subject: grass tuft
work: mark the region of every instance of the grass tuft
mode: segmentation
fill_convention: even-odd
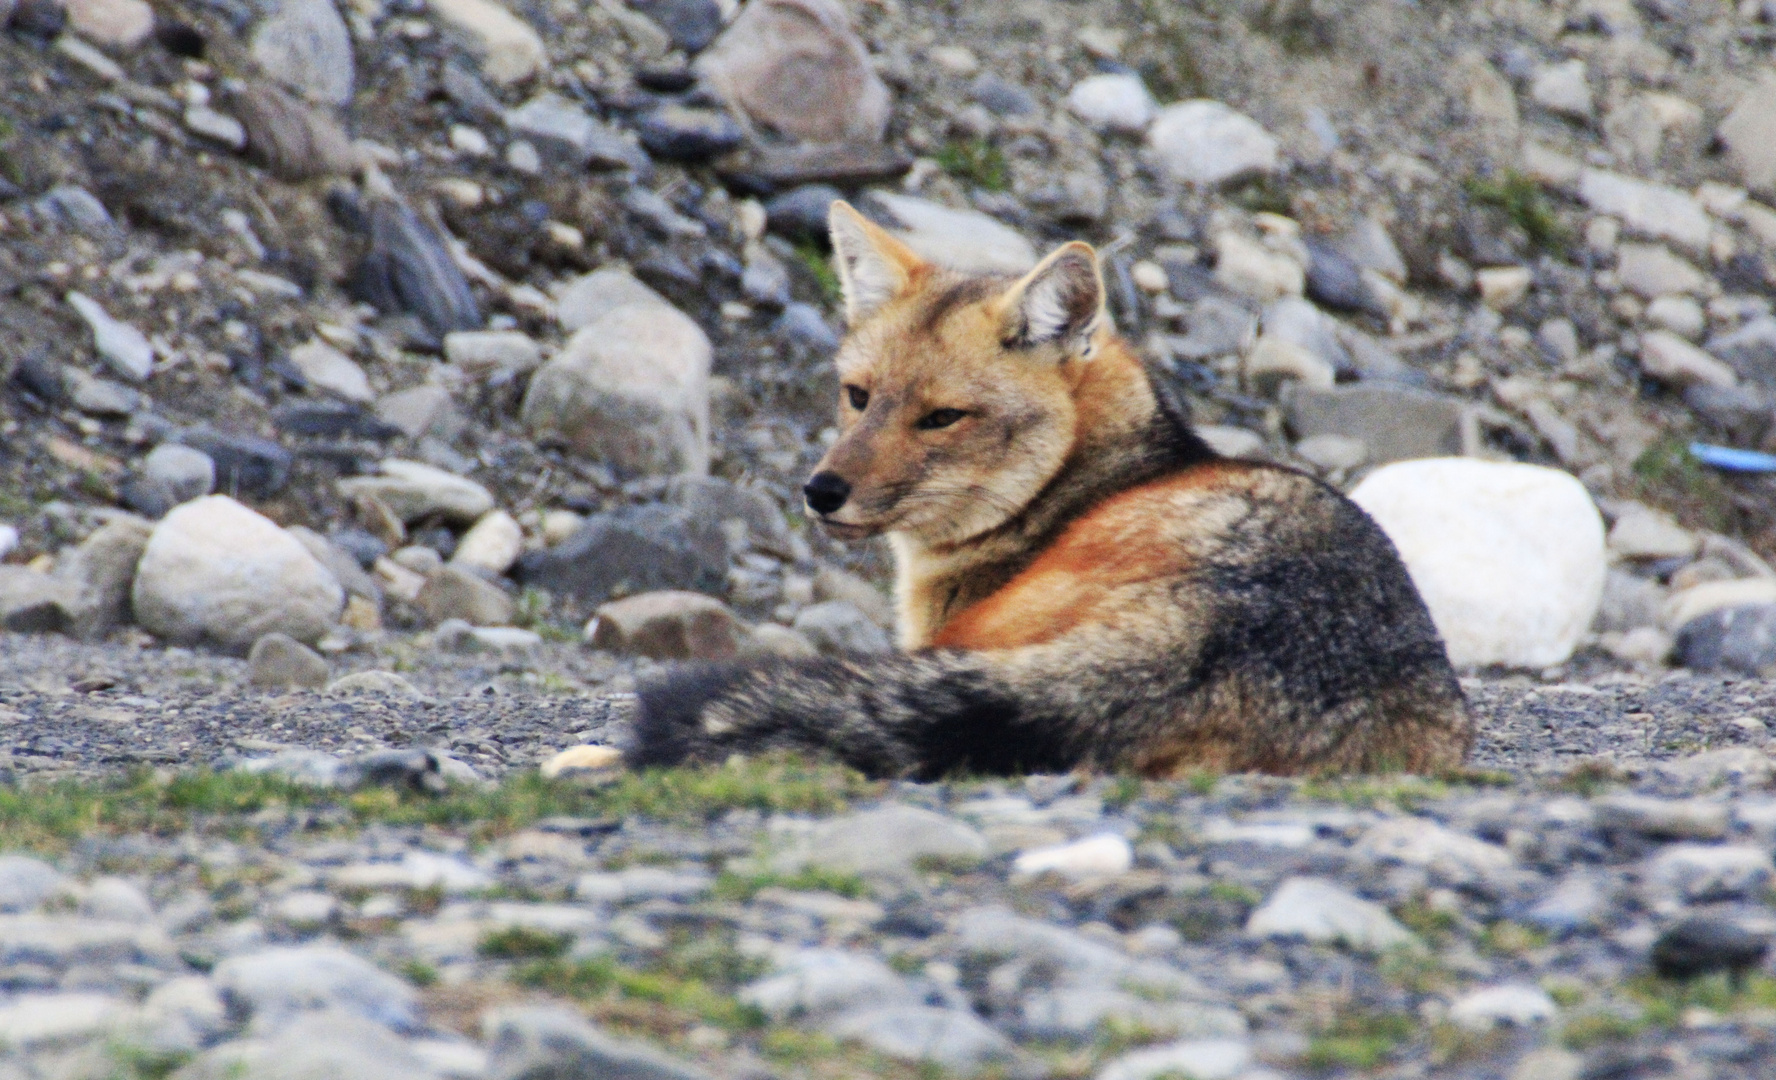
[[[957,179],[978,188],[994,192],[1004,191],[1008,187],[1007,162],[999,148],[986,139],[952,140],[937,151],[935,158],[941,168]]]
[[[572,934],[546,931],[524,926],[509,926],[491,931],[482,936],[476,948],[480,956],[491,959],[556,959],[564,956],[572,945]]]
[[[733,901],[749,901],[765,888],[775,887],[795,891],[830,892],[853,900],[867,895],[867,886],[861,878],[851,873],[811,866],[792,874],[781,874],[770,872],[751,874],[724,872],[716,881],[712,891],[718,899]]]
[[[1500,178],[1470,177],[1463,185],[1465,192],[1474,202],[1499,209],[1511,221],[1518,226],[1537,248],[1551,254],[1562,255],[1570,248],[1571,234],[1560,220],[1553,205],[1534,180],[1513,170],[1507,172]]]

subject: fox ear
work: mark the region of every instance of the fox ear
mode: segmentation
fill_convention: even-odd
[[[1055,343],[1084,360],[1092,357],[1092,335],[1102,320],[1104,289],[1097,254],[1088,244],[1074,240],[1049,255],[1006,293],[1005,344],[1012,348],[1027,348]]]
[[[905,289],[922,260],[905,245],[869,220],[843,200],[835,200],[829,210],[829,229],[848,322],[852,326],[858,325]]]

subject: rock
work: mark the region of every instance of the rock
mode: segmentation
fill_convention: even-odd
[[[312,1080],[347,1077],[382,1080],[440,1080],[438,1076],[414,1050],[415,1044],[400,1039],[381,1026],[347,1013],[326,1010],[309,1017],[298,1017],[273,1035],[225,1041],[206,1051],[177,1073],[181,1080],[231,1080],[245,1076],[258,1080]]]
[[[1252,912],[1246,924],[1247,935],[1260,938],[1302,938],[1311,942],[1338,943],[1366,952],[1379,953],[1397,947],[1418,945],[1416,937],[1379,905],[1356,897],[1333,882],[1314,878],[1292,877],[1284,881],[1264,904]]]
[[[1671,252],[1662,244],[1645,244],[1623,243],[1617,249],[1617,276],[1624,287],[1647,300],[1679,294],[1702,294],[1710,282],[1708,278],[1692,264]]]
[[[1178,1042],[1132,1051],[1112,1060],[1096,1074],[1096,1080],[1155,1080],[1174,1076],[1187,1077],[1191,1080],[1231,1080],[1244,1074],[1252,1059],[1251,1051],[1244,1042],[1228,1039],[1213,1039]]]
[[[301,642],[314,642],[335,625],[345,600],[339,581],[294,538],[267,519],[227,497],[216,494],[174,508],[154,529],[138,565],[131,592],[136,621],[148,631],[175,642],[212,641],[229,648],[244,649],[268,632],[283,632]]]
[[[1242,360],[1241,371],[1246,387],[1254,393],[1267,397],[1276,397],[1292,384],[1316,390],[1331,390],[1336,380],[1336,373],[1332,365],[1309,350],[1291,342],[1261,335]]]
[[[1617,517],[1608,534],[1607,543],[1611,554],[1623,559],[1656,559],[1693,557],[1701,545],[1699,539],[1676,522],[1670,515],[1639,503],[1631,503],[1617,509]]]
[[[1531,97],[1539,104],[1553,112],[1581,121],[1587,121],[1593,118],[1595,110],[1585,62],[1578,58],[1563,63],[1543,66],[1536,74],[1531,84]]]
[[[78,599],[71,583],[59,577],[18,566],[0,566],[0,626],[17,633],[62,633],[70,628],[78,608]]]
[[[818,650],[805,636],[791,628],[771,623],[765,623],[753,628],[749,652],[755,656],[789,659],[805,659],[819,655]]]
[[[547,53],[542,39],[533,28],[494,0],[432,0],[427,8],[467,39],[480,59],[482,73],[495,84],[506,86],[525,80],[547,65]]]
[[[422,696],[410,682],[393,672],[373,670],[345,675],[329,683],[326,689],[330,695],[364,695],[418,699]]]
[[[1678,388],[1698,386],[1727,389],[1737,385],[1738,377],[1733,368],[1674,334],[1661,330],[1654,330],[1641,335],[1639,359],[1642,369],[1650,376]]]
[[[414,602],[430,624],[436,625],[450,619],[460,619],[474,626],[498,626],[510,624],[516,616],[516,604],[507,593],[474,572],[456,565],[448,565],[429,575]]]
[[[275,442],[257,437],[228,434],[200,428],[186,430],[178,436],[178,442],[209,455],[216,467],[216,488],[226,493],[268,498],[282,491],[294,462],[290,453]]]
[[[769,552],[790,557],[795,557],[797,545],[783,513],[774,500],[759,492],[717,478],[684,476],[676,478],[669,484],[666,495],[668,501],[683,508],[694,520],[716,523],[738,522],[743,525],[752,545]]]
[[[495,509],[485,514],[460,538],[450,560],[452,564],[498,576],[505,573],[514,564],[522,553],[524,540],[523,529],[507,511]]]
[[[1207,425],[1195,429],[1196,434],[1204,440],[1218,455],[1238,459],[1251,459],[1262,458],[1266,446],[1263,436],[1244,428],[1216,425]]]
[[[1606,569],[1602,521],[1587,491],[1569,474],[1536,466],[1445,458],[1392,464],[1372,472],[1350,496],[1377,521],[1397,547],[1444,640],[1452,662],[1460,667],[1496,664],[1540,669],[1566,661],[1590,626],[1600,604]]]
[[[478,892],[487,888],[493,880],[489,874],[459,858],[422,850],[408,849],[395,861],[355,863],[329,872],[328,881],[336,889],[384,890],[389,889],[437,889],[447,895],[459,895]],[[398,1028],[402,1026],[386,1020],[378,1020]]]
[[[1340,311],[1370,310],[1374,305],[1372,293],[1363,276],[1362,268],[1352,259],[1324,242],[1309,239],[1305,244],[1310,258],[1306,268],[1305,294],[1315,302]]]
[[[904,875],[926,860],[973,864],[989,855],[989,843],[977,830],[953,818],[928,810],[902,805],[890,805],[819,822],[802,841],[772,855],[772,868],[789,873],[813,864],[865,875]]]
[[[140,482],[153,503],[152,516],[158,517],[173,507],[211,493],[215,487],[217,470],[214,460],[202,451],[175,443],[161,443],[143,459],[140,469]],[[141,507],[149,513],[150,507]]]
[[[1738,328],[1715,336],[1706,342],[1707,352],[1728,363],[1745,379],[1766,388],[1776,387],[1776,318],[1765,316],[1749,320]]]
[[[1594,212],[1618,218],[1629,234],[1656,239],[1670,240],[1692,250],[1706,250],[1712,229],[1707,213],[1691,195],[1679,189],[1596,169],[1584,169],[1579,180],[1579,196]]]
[[[358,268],[355,284],[360,295],[384,313],[406,312],[416,316],[433,335],[442,336],[453,331],[479,329],[482,321],[474,296],[445,239],[407,205],[392,198],[376,198],[370,205],[370,252]],[[431,9],[441,11],[447,3],[483,3],[487,0],[445,0]]]
[[[347,763],[334,755],[312,750],[293,749],[282,751],[266,756],[224,761],[224,769],[250,775],[275,777],[291,784],[316,789],[335,789],[351,787],[356,778]]]
[[[724,7],[715,0],[632,0],[631,6],[645,14],[665,30],[675,46],[688,54],[694,54],[706,48],[722,29],[724,18]]]
[[[539,345],[527,335],[518,331],[459,331],[444,335],[443,352],[447,361],[477,380],[503,381],[532,371],[542,363],[542,353]]]
[[[1683,800],[1667,799],[1618,792],[1597,800],[1593,803],[1599,829],[1630,832],[1659,839],[1715,840],[1725,836],[1729,826],[1729,812],[1727,806],[1698,799]]]
[[[472,523],[494,509],[493,495],[479,483],[424,463],[401,459],[386,459],[380,463],[381,475],[340,480],[337,486],[341,496],[348,499],[364,496],[375,497],[406,524],[436,516],[458,523]]]
[[[354,93],[354,62],[351,35],[331,0],[277,0],[269,15],[262,20],[252,36],[250,47],[253,59],[268,76],[312,100],[335,106],[348,105]]]
[[[141,0],[65,0],[63,6],[66,12],[68,27],[82,37],[101,46],[124,50],[133,49],[147,39],[154,29],[154,12],[151,6]]]
[[[1421,819],[1413,818],[1385,821],[1369,829],[1355,846],[1355,851],[1383,862],[1394,862],[1426,868],[1436,880],[1449,885],[1470,888],[1505,879],[1515,864],[1508,849]]]
[[[749,303],[770,309],[780,309],[789,302],[791,294],[791,281],[788,268],[763,245],[752,244],[747,247],[745,264],[741,279],[742,294]]]
[[[721,95],[736,112],[789,139],[814,143],[881,143],[890,115],[891,101],[888,89],[876,73],[867,51],[849,26],[845,9],[833,0],[768,0],[745,7],[695,63],[693,69],[701,81]]]
[[[1665,295],[1658,298],[1648,305],[1645,316],[1650,325],[1669,331],[1687,340],[1693,341],[1699,339],[1706,328],[1706,316],[1701,307],[1696,301],[1686,296]]]
[[[673,306],[662,296],[624,270],[612,267],[601,269],[577,278],[565,285],[556,295],[557,320],[564,331],[573,332],[593,324],[606,315],[623,307],[655,305],[669,309]]]
[[[596,604],[616,596],[665,589],[719,592],[726,582],[728,557],[726,541],[713,523],[695,521],[677,507],[646,505],[592,516],[570,537],[549,551],[527,553],[518,564],[517,575],[523,583]]]
[[[622,752],[614,747],[590,744],[585,744],[565,749],[553,755],[539,767],[539,772],[546,780],[572,776],[576,774],[593,774],[620,766],[623,760]]]
[[[1174,181],[1202,187],[1219,186],[1252,176],[1274,173],[1280,168],[1280,143],[1257,122],[1218,101],[1199,99],[1162,107],[1148,131],[1147,144],[1161,170]]]
[[[618,1040],[593,1027],[578,1012],[558,1006],[521,1006],[489,1010],[483,1021],[483,1038],[490,1044],[486,1080],[551,1080],[570,1077],[607,1077],[613,1080],[709,1080],[708,1074],[689,1064],[676,1061],[645,1045]]]
[[[1763,848],[1741,845],[1674,844],[1663,849],[1649,860],[1642,872],[1643,881],[1653,888],[1691,903],[1738,899],[1755,895],[1768,885],[1773,875],[1771,854]]]
[[[217,965],[212,976],[218,990],[233,1008],[250,1016],[255,1030],[271,1033],[302,1017],[304,1013],[325,1010],[347,1014],[400,1032],[418,1029],[417,995],[410,986],[359,957],[332,944],[274,948],[230,958]]]
[[[885,630],[892,630],[896,624],[896,611],[890,598],[866,580],[856,574],[831,566],[821,566],[814,575],[814,597],[818,602],[844,601],[853,605],[874,623]]]
[[[293,526],[285,530],[300,542],[318,562],[332,573],[350,597],[360,597],[379,607],[383,594],[376,582],[361,566],[354,555],[344,549],[333,540],[300,526]]]
[[[464,654],[492,655],[502,663],[528,665],[534,661],[542,644],[542,636],[533,631],[510,627],[477,627],[462,619],[447,619],[439,624],[433,632],[433,643],[441,651]]]
[[[1691,979],[1724,971],[1739,979],[1748,971],[1761,965],[1769,949],[1769,933],[1750,930],[1728,919],[1709,915],[1696,915],[1685,919],[1664,931],[1654,942],[1650,951],[1650,959],[1655,972],[1666,979]]]
[[[117,374],[133,382],[146,380],[153,368],[155,350],[143,333],[133,325],[113,318],[94,300],[78,292],[70,291],[65,299],[87,323],[92,332],[95,351]]]
[[[619,653],[645,656],[658,660],[731,660],[739,656],[747,643],[748,630],[726,605],[712,597],[697,593],[669,590],[641,594],[601,605],[587,631],[587,641],[592,647]]]
[[[22,855],[0,855],[0,912],[14,914],[31,911],[64,891],[68,886],[68,880],[52,866],[40,860]]]
[[[1477,272],[1475,277],[1481,300],[1485,306],[1495,311],[1508,311],[1520,304],[1527,296],[1534,280],[1533,272],[1528,267],[1514,266],[1484,268]]]
[[[211,106],[186,106],[182,119],[187,130],[237,152],[246,149],[247,135],[244,125],[237,119],[212,107]]]
[[[1760,76],[1756,84],[1742,95],[1717,130],[1717,138],[1745,186],[1761,193],[1776,193],[1776,140],[1771,139],[1771,132],[1776,130],[1776,73],[1766,70]]]
[[[427,384],[383,396],[376,404],[376,418],[410,439],[421,439],[429,436],[448,441],[461,430],[462,421],[449,391],[442,386]]]
[[[1077,880],[1117,876],[1128,872],[1133,867],[1133,850],[1127,839],[1112,833],[1102,833],[1070,843],[1027,851],[1018,855],[1013,864],[1013,872],[1032,876],[1051,872]]]
[[[716,880],[706,873],[673,871],[658,867],[631,867],[620,871],[581,874],[574,887],[574,898],[582,903],[599,904],[620,904],[662,899],[678,901],[689,901],[708,894]],[[609,751],[608,747],[590,748]]]
[[[1226,288],[1262,304],[1267,304],[1284,297],[1301,296],[1305,289],[1305,272],[1302,264],[1289,256],[1229,229],[1216,235],[1214,241],[1217,252],[1215,280]]]
[[[1022,274],[1036,264],[1036,251],[1022,235],[988,215],[974,211],[953,209],[923,199],[877,190],[870,192],[861,209],[925,259],[970,274]]]
[[[1663,626],[1675,631],[1706,614],[1731,608],[1776,604],[1776,581],[1761,577],[1730,580],[1708,581],[1673,592],[1667,599],[1662,615]]]
[[[822,653],[832,655],[864,655],[883,654],[892,651],[892,643],[884,630],[848,600],[832,600],[808,606],[797,614],[792,628],[804,636]]]
[[[1129,134],[1141,134],[1153,121],[1158,108],[1138,75],[1126,73],[1091,75],[1075,84],[1068,93],[1067,106],[1078,116],[1096,129]]]
[[[923,1003],[917,990],[905,979],[872,955],[833,949],[801,949],[779,964],[771,976],[745,986],[737,996],[742,1002],[755,1007],[774,1019],[805,1018],[822,1019],[861,1007],[905,1006]]]
[[[19,546],[20,536],[17,528],[11,525],[0,525],[0,561],[15,552]]]
[[[228,1025],[227,1007],[206,977],[188,975],[171,978],[155,987],[142,1004],[142,1019],[152,1032],[150,1048],[177,1054],[194,1053],[222,1033]]]
[[[522,420],[534,435],[562,438],[577,452],[602,462],[622,475],[707,474],[709,455],[708,383],[712,356],[711,343],[696,323],[673,307],[633,304],[609,311],[573,335],[553,359],[532,377],[522,407]]]
[[[1469,406],[1459,398],[1406,387],[1364,383],[1324,388],[1300,383],[1285,387],[1280,398],[1289,429],[1300,440],[1329,435],[1347,436],[1363,443],[1368,461],[1379,464],[1422,458],[1446,457],[1461,454]]]
[[[945,1069],[969,1074],[990,1063],[1009,1060],[1016,1052],[1009,1040],[967,1011],[918,1005],[872,1009],[850,1014],[830,1025],[829,1030],[835,1036],[856,1041],[873,1050],[900,1060],[930,1063]]]
[[[66,557],[57,570],[56,578],[71,587],[73,604],[69,610],[67,630],[83,640],[97,639],[129,620],[131,591],[139,563],[153,529],[152,523],[131,515],[118,515],[95,531]]]
[[[1262,337],[1283,341],[1305,348],[1340,374],[1354,371],[1354,362],[1339,337],[1337,324],[1309,302],[1297,296],[1286,296],[1269,304],[1262,313]]]
[[[1174,354],[1186,360],[1205,360],[1246,351],[1253,343],[1258,320],[1245,304],[1224,296],[1210,294],[1197,299],[1188,307],[1186,336],[1167,338],[1167,344]]]
[[[1500,1026],[1527,1028],[1553,1020],[1559,1011],[1556,1004],[1544,990],[1533,985],[1507,984],[1480,988],[1466,993],[1452,1003],[1449,1012],[1450,1021],[1471,1031],[1487,1031]]]
[[[295,182],[319,177],[351,174],[359,166],[359,156],[348,135],[331,117],[272,86],[253,83],[231,96],[230,107],[244,129],[248,155],[283,180]]]
[[[153,905],[141,888],[129,881],[119,877],[102,877],[94,880],[88,885],[79,902],[79,913],[87,918],[120,922],[144,923],[153,919],[155,914]]]
[[[745,131],[724,111],[668,103],[648,111],[636,119],[636,128],[644,148],[654,157],[676,161],[700,161],[732,151],[745,141]]]
[[[1676,634],[1675,655],[1684,667],[1700,672],[1728,671],[1759,679],[1776,667],[1776,604],[1756,604],[1718,609],[1692,619],[1682,625]]]
[[[127,1016],[128,1006],[122,999],[103,993],[65,992],[21,995],[0,1006],[0,1038],[13,1052],[39,1050],[58,1044],[77,1043],[103,1034],[122,1025]]]
[[[337,349],[317,339],[313,339],[289,350],[288,360],[312,386],[346,400],[362,404],[372,402],[375,397],[364,371],[359,365]]]
[[[253,686],[264,689],[315,688],[326,686],[329,668],[323,657],[286,634],[274,632],[262,636],[254,642],[249,652],[249,681]]]
[[[623,139],[621,135],[575,103],[551,91],[538,95],[505,116],[507,126],[556,158],[575,168],[597,165],[602,168],[629,168],[641,172],[649,168],[646,154]]]

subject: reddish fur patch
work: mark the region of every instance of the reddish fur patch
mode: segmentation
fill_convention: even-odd
[[[1118,494],[1078,520],[1027,568],[998,591],[957,614],[933,637],[932,646],[981,650],[1013,648],[1043,643],[1114,614],[1114,592],[1118,587],[1175,575],[1184,569],[1182,553],[1166,538],[1179,524],[1169,510],[1172,495],[1213,489],[1249,469],[1244,463],[1219,461],[1196,466],[1168,478]]]

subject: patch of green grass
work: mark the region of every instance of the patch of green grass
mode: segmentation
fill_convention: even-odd
[[[760,757],[717,766],[626,773],[609,785],[595,789],[526,772],[487,788],[458,787],[439,795],[392,788],[371,788],[349,793],[305,787],[273,776],[193,770],[166,777],[144,770],[120,779],[92,782],[67,780],[0,788],[0,850],[63,851],[79,837],[95,834],[143,833],[169,835],[197,828],[250,834],[278,811],[308,812],[308,818],[349,828],[374,822],[463,828],[478,842],[509,834],[545,817],[640,816],[681,823],[702,824],[732,809],[821,814],[842,811],[850,800],[881,790],[850,770],[786,757]]]
[[[190,1061],[193,1055],[184,1051],[159,1050],[128,1044],[115,1044],[108,1048],[112,1068],[107,1080],[164,1080]]]
[[[1736,985],[1725,972],[1688,981],[1670,980],[1647,974],[1630,979],[1626,986],[1628,996],[1645,1008],[1646,1023],[1658,1027],[1676,1027],[1687,1008],[1702,1008],[1725,1016],[1750,1009],[1766,1010],[1776,1008],[1776,978],[1760,974],[1750,974]]]
[[[1312,1039],[1303,1060],[1311,1069],[1328,1070],[1339,1068],[1372,1069],[1380,1065],[1399,1047],[1411,1039],[1417,1030],[1417,1021],[1412,1016],[1402,1013],[1380,1013],[1354,1011],[1340,1013],[1329,1025]]]
[[[1442,959],[1429,950],[1411,947],[1393,948],[1381,957],[1376,970],[1385,982],[1415,994],[1424,995],[1446,990],[1455,984],[1457,978]]]
[[[1230,199],[1252,213],[1266,212],[1286,216],[1292,216],[1292,203],[1286,190],[1274,178],[1259,176],[1245,182],[1229,193]]]
[[[1298,792],[1302,798],[1339,803],[1361,808],[1415,810],[1424,803],[1446,797],[1449,793],[1449,786],[1439,780],[1408,774],[1385,776],[1318,777],[1304,782]]]
[[[1683,522],[1718,532],[1733,533],[1739,517],[1733,491],[1728,482],[1689,453],[1687,438],[1672,433],[1651,444],[1632,464],[1635,497],[1671,511]]]
[[[1632,1017],[1610,1012],[1590,1012],[1569,1018],[1561,1027],[1560,1041],[1570,1049],[1581,1051],[1603,1043],[1629,1040],[1634,1038],[1649,1025],[1645,1017]]]
[[[1557,255],[1564,254],[1571,245],[1571,233],[1560,220],[1551,202],[1534,180],[1513,170],[1498,178],[1472,177],[1464,182],[1463,187],[1469,198],[1477,203],[1500,209],[1512,223],[1518,226],[1538,249]]]
[[[1007,162],[1001,150],[987,139],[952,140],[939,149],[935,156],[937,163],[949,174],[959,180],[975,187],[994,192],[1004,191],[1008,187]]]
[[[854,874],[825,868],[809,866],[790,875],[767,872],[752,874],[725,872],[719,876],[713,888],[714,895],[720,899],[734,901],[748,901],[765,888],[774,887],[797,891],[816,891],[833,893],[852,899],[862,898],[868,891],[863,879]]]
[[[1413,900],[1399,906],[1394,912],[1395,917],[1404,925],[1418,935],[1429,940],[1435,940],[1447,936],[1456,930],[1458,923],[1455,915],[1449,911],[1433,908],[1419,900]]]
[[[1109,782],[1102,796],[1102,801],[1107,808],[1120,811],[1135,803],[1143,795],[1144,785],[1141,778],[1133,776],[1117,776]]]
[[[1213,794],[1220,779],[1220,774],[1207,771],[1198,771],[1185,776],[1184,783],[1186,787],[1192,794],[1202,797],[1207,797]]]
[[[1499,920],[1487,926],[1480,935],[1478,945],[1481,951],[1498,956],[1523,956],[1546,947],[1549,941],[1548,935],[1539,929],[1509,920]]]
[[[477,947],[478,954],[488,959],[556,959],[564,956],[572,945],[572,934],[551,932],[523,926],[509,926],[490,931],[482,936]]]
[[[764,1014],[696,978],[685,978],[666,971],[628,969],[605,957],[584,960],[544,959],[525,964],[514,973],[515,982],[590,1004],[622,999],[659,1005],[685,1017],[731,1031],[751,1031],[764,1026]]]
[[[1611,763],[1603,761],[1582,762],[1555,779],[1552,785],[1555,790],[1590,798],[1625,779],[1624,775]]]
[[[1142,0],[1140,25],[1143,36],[1130,47],[1129,56],[1139,69],[1144,81],[1160,101],[1185,100],[1207,96],[1208,85],[1198,58],[1198,29],[1190,24],[1192,14],[1185,5],[1171,0]]]
[[[439,973],[433,965],[418,959],[411,959],[399,966],[399,973],[412,984],[422,989],[436,985],[439,979]]]
[[[817,242],[811,239],[805,239],[798,242],[795,249],[799,260],[818,286],[827,303],[838,303],[842,298],[842,290],[838,276],[831,263],[827,253]]]

